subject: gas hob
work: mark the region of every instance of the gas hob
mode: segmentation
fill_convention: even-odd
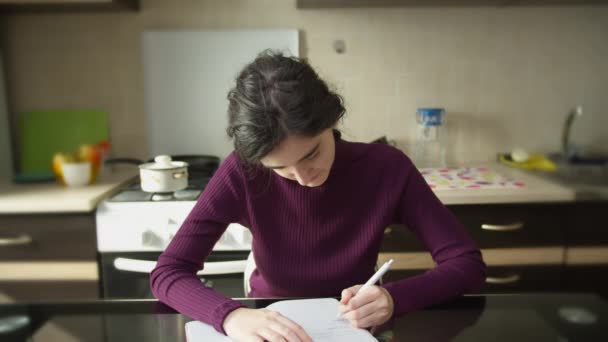
[[[139,178],[119,191],[107,200],[109,202],[145,202],[168,201],[196,201],[204,188],[208,183],[210,179],[209,177],[203,177],[199,178],[190,178],[188,182],[188,187],[182,190],[179,190],[172,193],[151,193],[142,191]]]

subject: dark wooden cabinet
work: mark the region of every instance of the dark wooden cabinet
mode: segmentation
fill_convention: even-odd
[[[562,290],[563,277],[562,266],[516,265],[518,266],[489,266],[485,285],[480,292],[483,293],[501,293],[558,291]],[[387,273],[383,279],[386,282],[395,281],[403,279],[423,273],[426,270],[395,270]]]
[[[127,11],[138,11],[140,8],[140,0],[57,0],[35,1],[5,0],[7,1],[0,1],[0,13],[58,13],[81,12],[104,12]]]
[[[608,211],[608,202],[601,202],[497,204],[477,205],[449,205],[448,207],[467,230],[481,249],[488,267],[488,273],[484,293],[497,293],[529,291],[594,291],[605,296],[608,292],[608,225],[605,220],[605,215]],[[429,254],[424,247],[406,227],[396,225],[385,229],[385,237],[381,249],[381,259],[396,258],[395,266],[385,279],[398,279],[420,273],[434,266]]]
[[[33,260],[96,260],[95,224],[93,214],[65,214],[51,215],[45,214],[43,215],[8,215],[0,216],[0,261]]]
[[[444,7],[467,6],[574,6],[600,4],[608,4],[608,0],[296,0],[296,7],[301,9],[326,8],[341,8],[364,7],[433,7],[440,6]]]
[[[542,247],[565,246],[565,213],[570,207],[566,204],[489,204],[487,205],[452,205],[448,208],[482,249],[515,248],[537,248]],[[392,225],[385,230],[385,237],[382,247],[382,252],[417,251],[425,251],[424,247],[404,225]]]
[[[571,265],[564,268],[564,290],[571,292],[594,292],[599,294],[608,300],[608,266],[604,265]]]
[[[563,275],[562,271],[563,269],[561,265],[514,265],[512,266],[489,266],[487,270],[486,284],[482,290],[485,293],[502,293],[525,292],[535,292],[560,291],[562,288]]]
[[[566,218],[567,222],[567,227],[565,232],[566,238],[565,269],[565,289],[569,291],[592,291],[608,298],[608,222],[605,217],[608,212],[608,201],[598,201],[596,202],[584,202],[573,204]]]
[[[393,225],[386,228],[384,234],[384,238],[382,242],[381,251],[383,253],[417,252],[421,252],[426,251],[425,247],[405,225]]]
[[[44,214],[22,215],[0,215],[0,302],[15,301],[28,301],[97,298],[99,293],[95,227],[95,221],[92,212],[83,214]]]
[[[498,204],[476,205],[453,205],[448,207],[463,225],[482,249],[491,248],[534,247],[553,246],[564,246],[564,221],[561,213],[568,205],[546,204],[530,204]]]
[[[568,247],[587,246],[608,246],[608,221],[606,218],[608,214],[608,201],[598,201],[594,202],[578,202],[570,205],[565,216],[567,223],[566,236]]]
[[[86,280],[71,280],[67,281],[63,280],[53,281],[28,281],[23,280],[19,281],[0,281],[0,302],[15,302],[13,301],[25,302],[67,300],[98,299],[99,288],[96,281]]]

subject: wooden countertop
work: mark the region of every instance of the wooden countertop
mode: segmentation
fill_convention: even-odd
[[[105,197],[115,191],[121,186],[133,179],[137,174],[137,170],[133,169],[113,171],[109,170],[99,178],[95,184],[79,187],[67,187],[57,183],[22,184],[6,183],[0,183],[0,214],[66,213],[84,213],[94,211],[98,203]]]
[[[117,171],[109,172],[95,184],[83,187],[66,187],[56,183],[40,184],[0,184],[0,214],[45,213],[93,212],[100,201],[136,176],[138,171],[130,169],[120,169]],[[520,203],[563,202],[571,202],[582,199],[580,195],[580,190],[574,186],[553,181],[537,173],[511,168],[498,163],[467,164],[467,166],[483,166],[514,180],[524,182],[525,186],[521,188],[495,189],[465,189],[433,190],[439,199],[446,205]]]
[[[486,167],[502,175],[514,179],[512,180],[524,182],[525,186],[518,188],[494,189],[458,189],[434,190],[435,193],[442,202],[447,205],[472,204],[526,203],[553,202],[568,202],[577,200],[576,191],[571,187],[550,181],[541,176],[532,174],[532,173],[508,167],[498,163],[484,163],[482,164],[473,164],[465,166]]]

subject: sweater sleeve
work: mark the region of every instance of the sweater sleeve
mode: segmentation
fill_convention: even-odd
[[[439,200],[411,161],[406,157],[406,172],[407,176],[398,206],[398,220],[409,228],[423,244],[430,253],[437,266],[422,274],[383,285],[393,298],[394,302],[394,314],[399,315],[455,298],[463,294],[478,291],[485,283],[486,267],[479,249],[463,227],[454,216]]]
[[[222,164],[205,188],[194,207],[166,249],[159,257],[156,267],[151,273],[150,281],[152,292],[156,298],[178,311],[195,319],[210,324],[221,333],[225,333],[222,326],[223,321],[227,314],[235,309],[243,306],[240,302],[229,298],[204,285],[197,276],[195,272],[203,268],[203,263],[211,252],[213,247],[231,222],[242,222],[244,210],[244,188],[242,174],[235,155],[231,154]]]

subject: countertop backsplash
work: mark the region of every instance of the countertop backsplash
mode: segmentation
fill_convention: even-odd
[[[448,161],[493,161],[498,153],[517,147],[543,152],[559,150],[562,125],[568,110],[581,104],[586,112],[574,125],[571,138],[578,144],[608,145],[608,124],[606,86],[608,61],[608,6],[520,6],[357,8],[324,10],[320,9],[297,10],[294,1],[193,1],[182,4],[161,0],[142,1],[142,11],[134,13],[13,14],[3,17],[11,114],[43,108],[101,108],[109,113],[113,155],[147,158],[141,42],[142,32],[147,29],[249,29],[294,27],[301,31],[301,53],[344,98],[348,114],[341,125],[346,139],[367,142],[385,134],[404,150],[415,140],[415,111],[417,107],[440,106],[446,109],[448,134]],[[345,49],[338,54],[333,47],[336,40],[343,40]],[[227,115],[221,112],[208,113],[201,107],[201,115]]]

